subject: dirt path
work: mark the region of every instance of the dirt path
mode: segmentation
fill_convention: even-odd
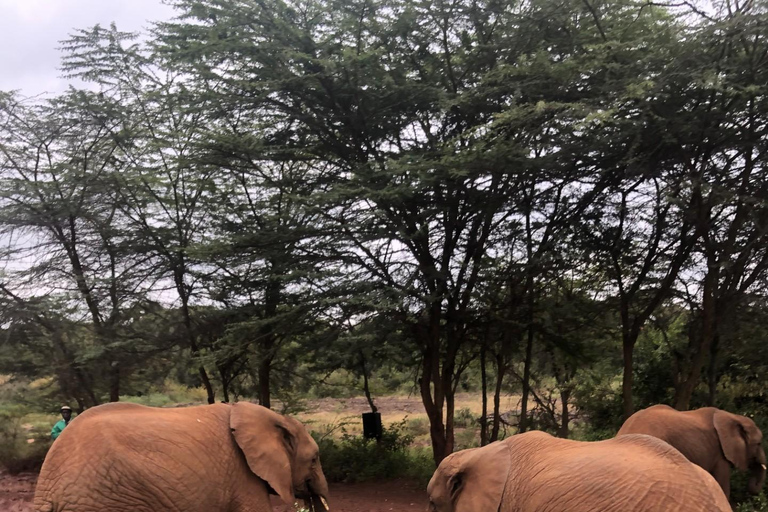
[[[11,476],[4,474],[0,474],[0,511],[5,512],[31,512],[34,492],[34,487],[37,476],[36,474],[24,474],[16,476]]]
[[[329,503],[333,512],[378,512],[401,511],[406,512],[426,510],[426,491],[409,481],[388,481],[386,482],[372,482],[356,484],[334,484],[330,486],[331,498]],[[0,473],[0,512],[32,512],[32,503],[36,474],[25,474],[15,476]],[[291,512],[289,508],[279,500],[273,498],[273,512]]]

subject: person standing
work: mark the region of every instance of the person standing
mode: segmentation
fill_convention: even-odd
[[[52,439],[55,440],[69,423],[71,418],[72,411],[70,407],[65,405],[61,407],[60,411],[63,419],[57,422],[52,429],[51,434]]]

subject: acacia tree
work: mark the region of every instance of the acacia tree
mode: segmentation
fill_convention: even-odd
[[[195,333],[192,307],[199,287],[193,271],[199,262],[194,255],[195,247],[205,241],[213,202],[207,199],[215,191],[219,169],[200,154],[201,137],[207,122],[205,104],[189,96],[183,77],[156,66],[150,49],[133,42],[137,35],[120,32],[113,26],[109,29],[96,27],[79,31],[64,43],[65,54],[63,68],[68,75],[89,81],[99,88],[99,94],[113,105],[124,123],[109,134],[119,146],[114,158],[121,163],[121,172],[112,173],[111,203],[118,205],[132,236],[132,247],[137,253],[149,255],[157,265],[158,277],[171,284],[168,289],[176,294],[187,345],[195,358],[203,355]],[[198,372],[210,403],[214,403],[214,390],[205,367],[201,362]]]
[[[701,237],[696,249],[701,278],[696,296],[695,323],[688,348],[678,359],[676,382],[675,407],[685,410],[689,407],[694,389],[698,386],[705,363],[709,357],[709,404],[714,403],[717,380],[716,369],[721,337],[733,330],[736,308],[749,301],[749,296],[765,282],[768,259],[766,244],[768,229],[768,212],[765,205],[768,183],[765,166],[768,104],[766,100],[766,66],[768,55],[765,38],[766,9],[764,5],[750,3],[742,5],[723,5],[716,19],[703,19],[685,56],[691,64],[691,74],[700,77],[695,88],[678,87],[690,106],[685,119],[695,128],[681,136],[688,149],[686,165],[696,170],[698,181],[691,183],[691,194],[699,194],[694,215]],[[718,79],[714,82],[708,78],[716,75]]]
[[[3,127],[0,143],[0,168],[3,174],[0,190],[0,225],[11,242],[6,256],[14,261],[2,288],[5,298],[26,321],[33,320],[49,335],[64,363],[72,367],[79,391],[71,395],[83,407],[97,404],[101,400],[94,373],[107,374],[109,401],[119,400],[121,373],[128,371],[126,351],[132,339],[121,327],[145,298],[153,276],[151,261],[129,250],[125,222],[120,213],[120,204],[110,199],[108,175],[124,169],[115,156],[119,146],[111,135],[122,125],[119,116],[115,116],[110,104],[95,94],[74,90],[58,98],[43,102],[21,99],[8,94],[0,98],[0,121]],[[38,308],[45,295],[60,302],[52,316]],[[77,345],[72,339],[90,337],[94,342]],[[91,334],[78,325],[82,320],[90,325]]]
[[[586,174],[595,175],[597,151],[584,158],[583,133],[594,135],[594,124],[582,122],[608,106],[617,97],[590,85],[605,81],[606,56],[583,51],[592,45],[620,44],[621,50],[607,58],[632,63],[634,42],[653,19],[634,6],[622,6],[621,14],[603,21],[593,7],[582,3],[414,2],[279,2],[269,5],[237,1],[178,0],[181,21],[162,25],[162,53],[173,65],[196,77],[199,90],[225,108],[246,109],[260,119],[261,143],[276,157],[319,162],[332,168],[331,188],[319,201],[328,218],[344,236],[345,244],[330,252],[360,279],[375,280],[397,298],[400,320],[411,327],[412,337],[421,355],[420,390],[428,417],[436,462],[453,450],[453,392],[462,367],[456,360],[466,339],[466,316],[485,256],[508,217],[518,210],[523,191],[539,170],[563,166],[557,185],[566,197],[604,188],[613,168],[592,180],[580,180],[583,188],[566,186]],[[635,66],[608,82],[622,91],[639,78]],[[547,18],[557,19],[550,30],[541,23]],[[639,12],[644,23],[633,24]]]
[[[249,312],[248,317],[231,326],[225,341],[231,351],[248,355],[255,366],[259,403],[268,408],[271,404],[271,371],[285,345],[316,327],[317,318],[327,307],[329,277],[335,268],[324,255],[321,216],[309,200],[324,175],[323,170],[299,161],[267,161],[249,144],[254,138],[240,118],[228,116],[228,127],[212,134],[211,152],[224,171],[215,199],[218,217],[210,221],[218,235],[213,235],[206,248],[207,262],[217,269],[203,280],[212,298],[230,308],[241,308]]]

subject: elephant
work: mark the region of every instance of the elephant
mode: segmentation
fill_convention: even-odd
[[[750,470],[748,489],[751,494],[759,494],[766,479],[766,456],[762,446],[762,433],[753,420],[712,407],[706,407],[691,411],[679,411],[666,405],[656,405],[637,412],[628,418],[616,435],[635,434],[648,434],[662,439],[680,451],[687,459],[701,467],[712,475],[722,488],[726,496],[730,498],[730,474],[732,465],[744,471]]]
[[[297,498],[303,499],[311,511],[328,511],[328,486],[320,463],[318,446],[300,422],[255,404],[240,402],[229,405],[224,403],[183,408],[157,408],[125,403],[104,404],[87,410],[72,421],[53,444],[43,463],[34,498],[34,511],[39,512],[142,512],[179,511],[264,512],[272,510],[269,493],[277,494],[292,507]]]
[[[731,512],[731,507],[714,479],[702,469],[686,460],[679,452],[664,442],[651,436],[633,435],[596,442],[582,442],[552,437],[544,432],[530,431],[478,448],[468,449],[451,454],[441,462],[428,485],[429,512],[599,512],[684,511]]]

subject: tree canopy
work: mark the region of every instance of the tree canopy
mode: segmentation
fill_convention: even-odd
[[[171,368],[182,383],[204,387],[209,402],[251,395],[269,408],[274,394],[285,398],[342,369],[353,375],[375,411],[369,379],[394,369],[409,375],[425,406],[436,463],[454,450],[455,392],[473,375],[484,397],[482,442],[499,438],[501,393],[520,392],[518,429],[545,428],[567,437],[574,410],[583,411],[598,428],[608,429],[643,405],[665,401],[681,409],[734,401],[726,387],[739,383],[741,406],[767,364],[759,319],[767,313],[768,205],[768,13],[765,2],[725,3],[706,8],[631,0],[273,0],[173,0],[178,17],[142,36],[99,26],[77,30],[63,45],[63,71],[86,85],[48,99],[0,93],[0,227],[5,239],[0,297],[4,336],[0,349],[0,373],[56,379],[51,394],[75,400],[83,408],[138,392]]]

